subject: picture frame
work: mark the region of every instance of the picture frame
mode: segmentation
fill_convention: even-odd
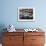
[[[19,7],[18,10],[18,21],[35,21],[35,8],[31,7]]]

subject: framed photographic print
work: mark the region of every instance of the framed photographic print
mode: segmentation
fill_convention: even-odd
[[[19,7],[18,10],[18,21],[35,21],[35,8],[27,7]]]

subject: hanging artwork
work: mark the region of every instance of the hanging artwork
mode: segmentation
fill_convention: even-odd
[[[34,21],[35,19],[35,8],[27,7],[19,7],[18,10],[18,21]]]

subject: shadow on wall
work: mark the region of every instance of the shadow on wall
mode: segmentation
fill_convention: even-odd
[[[7,30],[3,30],[6,26],[4,24],[0,24],[0,43],[2,43],[2,39],[3,33],[4,32]]]

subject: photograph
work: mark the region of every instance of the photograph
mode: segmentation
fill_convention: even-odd
[[[35,8],[27,7],[21,7],[19,8],[18,9],[18,21],[34,21],[35,19]]]

